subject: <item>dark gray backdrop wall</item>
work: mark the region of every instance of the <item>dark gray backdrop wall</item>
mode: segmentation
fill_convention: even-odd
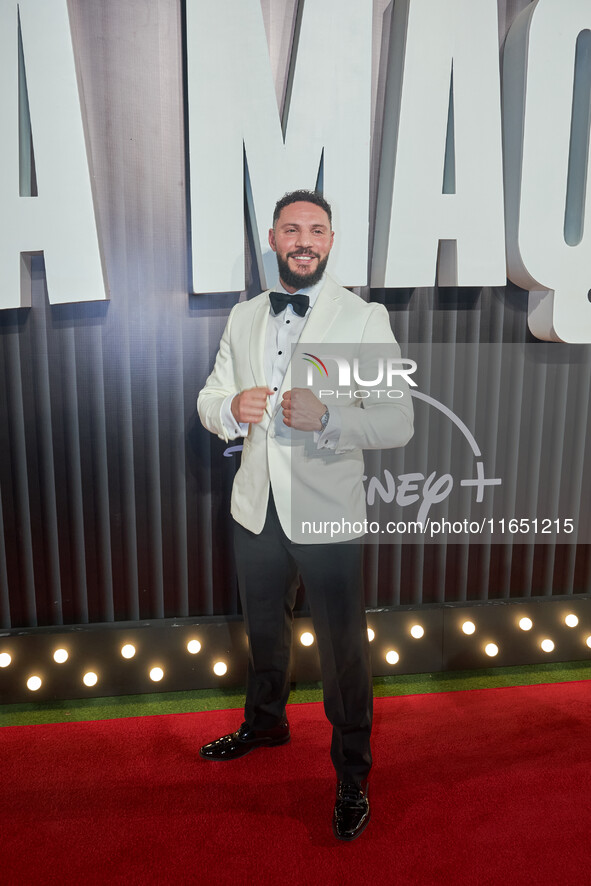
[[[84,108],[101,238],[111,299],[103,304],[48,305],[42,257],[34,258],[32,308],[0,312],[0,625],[6,628],[230,613],[238,612],[228,513],[231,484],[239,457],[199,427],[195,399],[211,367],[231,305],[260,291],[256,273],[249,268],[247,292],[189,296],[184,88],[183,5],[175,0],[71,0],[69,7]],[[367,604],[372,606],[590,592],[591,560],[588,545],[478,545],[373,546],[366,550]],[[527,295],[510,284],[496,290],[359,290],[360,296],[385,303],[400,343],[527,342]],[[293,0],[263,0],[262,5],[279,102],[284,94],[297,3]],[[386,0],[375,0],[374,39],[372,213],[375,207],[387,47],[385,41],[391,9]],[[589,383],[569,388],[567,371],[561,394],[576,405],[580,448],[584,454],[588,423]],[[527,0],[499,0],[500,46],[515,15],[527,5]],[[543,361],[568,363],[576,349],[540,344]],[[584,457],[579,466],[581,488],[589,488]],[[496,439],[497,425],[492,415],[489,438]]]

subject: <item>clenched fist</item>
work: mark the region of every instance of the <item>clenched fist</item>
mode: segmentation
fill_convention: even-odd
[[[266,407],[267,397],[274,392],[265,387],[254,387],[256,388],[247,389],[235,396],[231,403],[231,410],[234,417],[238,423],[259,423],[263,416]]]
[[[321,417],[325,412],[327,407],[308,389],[295,388],[284,394],[281,405],[283,410],[284,424],[295,429],[305,431],[322,431]]]

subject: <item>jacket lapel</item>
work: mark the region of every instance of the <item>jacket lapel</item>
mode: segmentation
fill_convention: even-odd
[[[299,339],[299,344],[322,342],[328,334],[340,311],[340,299],[339,287],[328,276]]]
[[[264,353],[266,338],[266,332],[269,314],[269,310],[268,291],[267,291],[264,298],[260,298],[259,303],[253,316],[250,338],[249,358],[256,387],[266,387],[267,383],[264,370]],[[266,413],[269,420],[272,416],[272,413],[267,402]]]
[[[266,382],[264,372],[264,352],[269,311],[268,299],[261,299],[253,315],[251,331],[249,338],[250,345],[249,350],[249,356],[252,372],[255,382],[255,386],[266,386]]]

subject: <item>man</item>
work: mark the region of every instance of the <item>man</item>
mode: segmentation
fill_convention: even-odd
[[[309,599],[321,664],[325,711],[333,727],[331,756],[338,780],[332,830],[339,839],[354,840],[369,822],[367,779],[371,765],[372,684],[361,574],[361,545],[357,543],[303,543],[293,516],[304,504],[309,514],[328,512],[363,520],[365,508],[362,449],[404,445],[412,434],[412,405],[405,386],[397,400],[362,402],[353,398],[328,404],[311,389],[291,386],[295,344],[310,358],[310,347],[382,344],[399,354],[384,306],[367,303],[337,284],[324,272],[334,240],[331,208],[319,193],[299,190],[285,195],[276,206],[268,241],[277,258],[280,284],[275,293],[266,292],[233,308],[221,340],[215,366],[198,398],[198,411],[204,426],[226,441],[244,436],[242,462],[233,485],[231,510],[235,523],[235,551],[241,601],[250,648],[244,724],[235,732],[203,746],[199,754],[207,760],[233,760],[255,749],[281,745],[291,738],[286,716],[292,631],[292,613],[299,574]]]

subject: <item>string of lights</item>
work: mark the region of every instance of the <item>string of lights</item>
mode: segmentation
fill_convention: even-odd
[[[248,644],[241,619],[175,620],[139,624],[95,625],[10,631],[0,634],[0,701],[4,703],[155,692],[155,686],[167,691],[242,686],[246,672]],[[591,659],[591,597],[584,595],[558,599],[509,601],[481,604],[455,604],[427,607],[401,607],[368,611],[368,630],[374,675],[425,673],[483,667],[532,664],[542,661],[567,661]],[[320,680],[319,662],[311,618],[302,615],[295,620],[292,672],[294,681]]]

